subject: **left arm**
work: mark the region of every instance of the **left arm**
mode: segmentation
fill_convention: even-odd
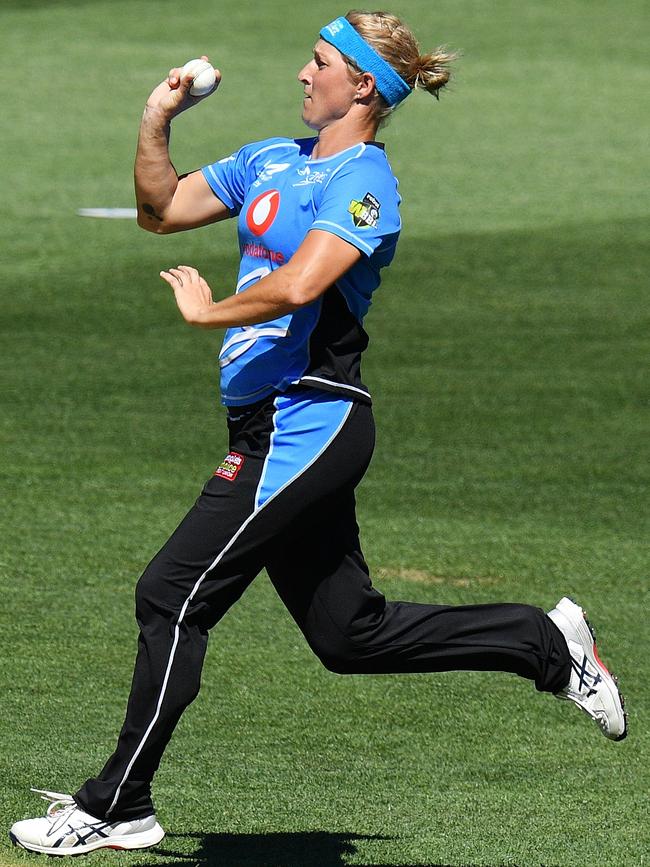
[[[243,292],[215,302],[208,284],[193,267],[183,265],[161,272],[160,276],[172,287],[181,314],[190,325],[206,329],[224,328],[257,324],[275,319],[292,312],[316,300],[360,259],[362,254],[355,246],[330,233],[320,230],[311,230],[288,262]]]

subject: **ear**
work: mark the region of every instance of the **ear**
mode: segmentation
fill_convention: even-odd
[[[358,102],[368,98],[373,94],[375,87],[375,78],[373,74],[368,72],[364,72],[360,74],[356,87],[356,95]]]

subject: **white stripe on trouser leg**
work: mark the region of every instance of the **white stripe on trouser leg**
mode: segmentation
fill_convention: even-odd
[[[147,741],[150,734],[158,719],[166,691],[179,639],[180,627],[188,607],[208,573],[213,570],[253,519],[281,493],[310,468],[329,446],[340,432],[348,418],[354,404],[351,403],[338,427],[314,458],[267,499],[260,507],[256,507],[212,563],[204,572],[197,581],[182,607],[179,616],[174,632],[174,638],[159,698],[154,715],[131,759],[119,784],[112,802],[106,813],[106,819],[115,807],[124,784],[128,778],[131,770]],[[264,473],[270,454],[266,455]]]

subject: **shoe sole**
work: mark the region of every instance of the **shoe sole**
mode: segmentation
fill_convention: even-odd
[[[85,854],[103,848],[118,850],[131,850],[148,848],[155,845],[161,841],[166,834],[160,825],[156,824],[152,829],[132,835],[120,836],[98,840],[92,843],[69,847],[46,847],[22,841],[10,831],[9,836],[13,845],[28,851],[60,857],[72,857]]]
[[[616,695],[620,704],[623,718],[623,730],[619,735],[612,737],[603,732],[608,739],[618,742],[624,740],[628,733],[628,716],[625,706],[624,698],[618,686],[618,678],[611,672],[607,668],[599,657],[596,645],[596,636],[595,631],[588,619],[586,612],[572,599],[566,597],[557,604],[556,608],[578,633],[583,649],[592,665],[597,666],[604,674],[606,681],[611,681]],[[582,705],[578,705],[587,715],[592,716]]]

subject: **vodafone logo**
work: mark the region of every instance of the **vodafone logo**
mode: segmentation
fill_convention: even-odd
[[[270,190],[261,194],[252,201],[246,214],[246,222],[249,229],[255,236],[260,236],[266,232],[272,224],[277,214],[280,203],[280,194],[278,190]]]

